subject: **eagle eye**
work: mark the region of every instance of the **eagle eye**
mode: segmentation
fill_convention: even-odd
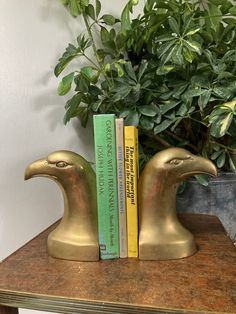
[[[67,165],[69,164],[64,161],[60,161],[56,163],[56,167],[61,168],[66,168],[64,167],[69,166]]]
[[[172,161],[171,159],[169,163],[172,165],[178,165],[182,163],[184,161],[180,159],[172,159]]]

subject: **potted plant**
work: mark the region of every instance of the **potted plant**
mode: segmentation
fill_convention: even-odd
[[[232,1],[226,0],[171,0],[167,1],[157,0],[147,0],[144,5],[143,13],[132,19],[130,14],[137,0],[129,0],[118,18],[109,14],[101,15],[101,2],[96,0],[94,5],[87,0],[63,0],[74,17],[79,15],[83,18],[87,30],[86,34],[78,36],[76,44],[69,44],[54,70],[57,77],[73,59],[83,57],[88,61],[88,65],[78,68],[75,64],[75,70],[62,78],[58,88],[59,95],[65,95],[73,86],[74,94],[66,103],[65,124],[73,117],[79,117],[83,126],[86,126],[89,115],[95,113],[112,113],[125,118],[126,123],[138,126],[140,146],[140,161],[142,166],[155,152],[171,146],[184,147],[192,152],[214,160],[219,170],[236,172],[235,150],[236,144],[236,8]],[[202,176],[196,178],[205,185],[205,178]],[[87,53],[92,50],[93,58]],[[94,38],[100,37],[100,41]]]

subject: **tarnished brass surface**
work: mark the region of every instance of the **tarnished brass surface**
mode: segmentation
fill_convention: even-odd
[[[78,154],[68,151],[57,151],[52,153],[46,158],[41,159],[34,162],[28,166],[25,172],[25,180],[35,177],[46,177],[55,181],[60,187],[63,193],[64,199],[64,215],[58,227],[49,234],[47,242],[49,255],[58,258],[71,260],[88,261],[97,261],[99,257],[98,232],[97,212],[96,191],[96,184],[95,173],[89,163]]]
[[[214,164],[209,160],[202,157],[196,156],[185,150],[180,148],[170,148],[156,154],[147,164],[142,173],[139,180],[138,192],[139,198],[139,258],[143,260],[163,260],[183,258],[194,254],[197,250],[193,236],[187,229],[182,226],[177,217],[176,212],[176,191],[179,183],[189,176],[196,174],[208,174],[213,176],[217,176],[217,170]]]

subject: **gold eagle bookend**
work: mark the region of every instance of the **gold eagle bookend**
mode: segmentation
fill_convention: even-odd
[[[52,152],[48,157],[34,162],[29,165],[25,172],[25,180],[35,177],[46,177],[55,181],[61,188],[64,198],[64,214],[58,226],[49,234],[47,242],[49,255],[57,258],[82,261],[95,261],[99,260],[98,227],[96,191],[96,184],[95,173],[89,163],[78,154],[68,151],[62,151]]]
[[[197,250],[193,236],[187,229],[182,226],[177,217],[176,210],[176,193],[179,183],[188,177],[197,174],[206,174],[216,176],[217,170],[214,164],[209,160],[205,158],[193,155],[189,152],[180,148],[170,148],[156,154],[146,165],[140,177],[138,189],[139,201],[139,258],[142,260],[163,260],[183,258],[194,254]]]

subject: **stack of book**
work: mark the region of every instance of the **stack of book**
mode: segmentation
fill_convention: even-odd
[[[107,259],[133,257],[138,257],[138,206],[137,193],[138,171],[138,132],[136,127],[132,126],[124,126],[123,119],[116,119],[115,114],[102,114],[94,116],[94,132],[95,150],[97,195],[100,256],[101,259]]]

